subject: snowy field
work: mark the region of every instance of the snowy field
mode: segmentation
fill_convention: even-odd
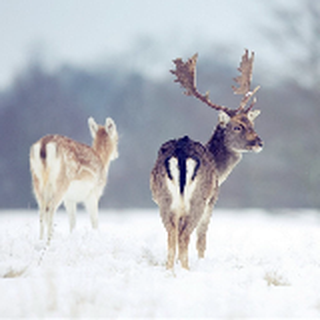
[[[74,233],[69,235],[67,215],[62,210],[56,214],[54,239],[46,251],[44,243],[38,240],[39,225],[37,213],[33,211],[1,211],[0,219],[0,317],[7,318],[19,317],[36,318],[62,317],[73,318],[109,317],[116,318],[153,318],[160,317],[191,318],[218,317],[230,319],[252,317],[274,318],[295,317],[320,317],[320,213],[315,211],[285,211],[268,213],[261,210],[239,211],[228,211],[216,210],[213,215],[208,234],[208,246],[205,259],[199,261],[196,254],[194,237],[189,249],[190,271],[183,270],[177,265],[174,272],[165,270],[166,250],[166,234],[156,210],[132,211],[108,211],[100,213],[100,231],[92,231],[89,222],[89,218],[83,211],[78,214],[78,223]]]

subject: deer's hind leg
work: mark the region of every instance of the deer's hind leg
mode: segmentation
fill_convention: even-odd
[[[190,216],[183,216],[179,218],[178,235],[179,256],[179,258],[182,267],[186,269],[189,269],[188,262],[188,248],[191,234],[194,228],[190,220]]]
[[[185,215],[181,216],[179,223],[179,259],[183,268],[189,269],[188,258],[188,248],[190,240],[190,236],[199,223],[204,214],[205,208],[205,201],[198,201],[198,197],[196,201],[191,201],[190,206],[189,212]]]
[[[42,194],[38,193],[36,197],[37,197],[38,204],[39,208],[39,212],[40,232],[40,240],[44,240],[45,230],[47,233],[47,238],[49,241],[49,233],[52,229],[51,224],[52,226],[53,213],[51,214],[52,208],[51,210],[51,206]]]
[[[45,208],[39,208],[40,227],[40,240],[43,240],[44,236],[45,227],[46,219],[46,213],[44,209]]]
[[[49,245],[53,236],[53,224],[54,216],[57,210],[61,204],[62,202],[62,196],[59,198],[58,198],[51,204],[46,207],[46,213],[45,211],[47,226],[47,242]]]
[[[213,197],[205,207],[203,216],[201,218],[197,227],[197,245],[196,243],[199,258],[204,258],[204,256],[206,248],[206,236],[212,213],[215,202],[215,197]]]
[[[98,229],[99,222],[98,219],[98,204],[99,200],[95,195],[91,195],[85,202],[85,205],[86,209],[90,216],[91,224],[93,229]]]
[[[167,232],[167,259],[166,268],[168,269],[172,269],[174,265],[176,254],[177,243],[178,235],[178,218],[176,213],[174,212],[169,208],[162,208],[164,207],[160,208],[160,214],[162,218],[162,220]]]
[[[32,172],[31,171],[33,185],[33,189],[34,193],[38,206],[39,213],[40,231],[40,240],[43,240],[44,236],[45,229],[46,219],[45,202],[43,193],[41,192],[40,183],[40,182],[37,176]]]
[[[65,194],[66,188],[63,186],[60,187],[59,191],[55,190],[55,192],[51,185],[46,192],[44,204],[45,205],[41,207],[44,211],[44,215],[47,226],[47,240],[48,244],[49,244],[53,235],[53,222],[55,213],[61,204],[62,203],[64,194]]]

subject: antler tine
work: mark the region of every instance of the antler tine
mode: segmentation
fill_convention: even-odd
[[[250,105],[245,111],[245,113],[246,113],[252,109],[254,105],[257,101],[256,97],[254,97]]]
[[[244,110],[245,107],[250,100],[258,90],[261,86],[257,86],[253,91],[250,91],[251,82],[252,78],[252,73],[254,58],[254,52],[251,52],[251,58],[249,55],[248,49],[245,49],[245,52],[240,63],[240,67],[238,69],[241,73],[241,75],[235,78],[235,82],[239,85],[239,87],[231,86],[235,94],[239,94],[244,95],[237,110],[238,111]],[[255,102],[255,100],[248,108],[245,112],[251,110]]]
[[[196,87],[196,66],[198,54],[196,53],[193,57],[188,59],[187,62],[183,62],[181,58],[173,60],[174,63],[177,69],[169,71],[177,77],[174,81],[180,83],[186,90],[184,93],[189,96],[193,96],[205,103],[212,108],[216,110],[222,110],[231,116],[236,113],[236,110],[233,110],[226,107],[215,104],[209,99],[209,94],[208,92],[204,95],[199,92]]]
[[[259,84],[253,91],[249,91],[242,99],[240,105],[241,106],[237,109],[243,110],[248,103],[255,94],[260,88]],[[247,112],[252,109],[257,100],[256,97],[254,97],[252,102],[248,108],[244,110]]]

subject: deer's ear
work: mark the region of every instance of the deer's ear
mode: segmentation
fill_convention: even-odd
[[[256,119],[261,112],[260,110],[250,110],[247,115],[249,120],[252,122]]]
[[[226,127],[226,126],[229,122],[230,121],[230,117],[227,113],[223,111],[219,111],[219,113],[218,117],[219,123],[222,127]]]
[[[115,134],[116,130],[116,126],[114,122],[111,118],[107,118],[106,120],[105,127],[106,130],[109,135],[112,136]]]
[[[92,138],[95,138],[96,134],[98,130],[98,126],[94,119],[91,116],[88,120],[88,124]]]

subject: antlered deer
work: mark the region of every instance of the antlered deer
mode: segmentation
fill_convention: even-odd
[[[88,123],[93,140],[91,147],[60,135],[51,135],[45,136],[31,146],[30,151],[30,166],[34,193],[39,207],[40,215],[40,239],[43,239],[45,226],[47,227],[47,238],[49,243],[53,230],[53,215],[63,201],[69,216],[70,232],[74,229],[76,222],[76,209],[77,203],[82,202],[85,204],[87,210],[90,214],[91,222],[93,228],[98,228],[98,203],[106,184],[110,162],[118,157],[118,136],[116,126],[114,122],[111,118],[107,118],[104,126],[98,125],[90,116]]]
[[[183,268],[188,269],[188,247],[191,233],[197,227],[197,248],[199,258],[203,258],[206,247],[206,234],[213,207],[217,199],[219,187],[225,180],[242,157],[242,153],[249,151],[258,152],[262,150],[263,143],[254,130],[254,120],[259,114],[260,110],[251,110],[255,102],[255,98],[249,107],[246,106],[259,87],[250,92],[254,54],[250,58],[246,49],[239,68],[241,75],[235,79],[239,86],[233,88],[234,93],[243,95],[240,105],[237,109],[230,109],[226,107],[217,105],[211,102],[208,94],[203,95],[197,90],[195,78],[197,55],[185,62],[180,59],[173,60],[177,69],[171,71],[177,78],[174,82],[179,82],[186,90],[185,94],[194,96],[214,109],[219,110],[219,122],[211,137],[205,146],[192,140],[187,136],[176,140],[171,140],[163,144],[158,153],[158,157],[151,173],[150,184],[153,200],[158,204],[162,220],[168,234],[168,246],[167,269],[173,269],[177,246],[178,248],[178,257]]]

